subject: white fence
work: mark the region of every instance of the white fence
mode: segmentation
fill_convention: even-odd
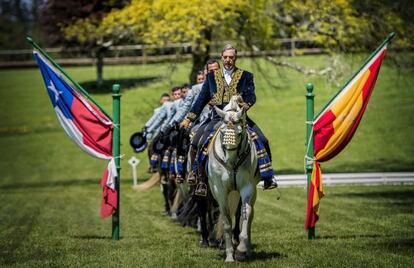
[[[387,172],[383,173],[324,173],[322,174],[324,186],[347,185],[377,185],[390,184],[399,185],[414,184],[414,172]],[[301,174],[299,175],[283,175],[277,176],[278,182],[279,187],[290,187],[294,186],[299,187],[306,187],[307,183],[306,174]],[[260,187],[263,185],[259,184],[258,186]]]
[[[175,43],[161,46],[155,45],[144,45],[140,44],[134,45],[110,46],[105,53],[104,64],[108,65],[127,64],[136,64],[188,59],[191,58],[192,47],[190,43]],[[305,39],[286,38],[284,39],[274,39],[275,49],[270,50],[252,51],[239,51],[238,55],[242,57],[267,56],[283,55],[287,56],[291,56],[307,54],[319,54],[324,53],[323,49],[316,47],[313,41],[309,39]],[[71,48],[45,48],[44,50],[53,56],[61,66],[76,66],[93,65],[97,62],[93,56],[91,51],[86,51],[76,47]],[[21,50],[0,50],[0,68],[21,67],[30,67],[35,66],[31,49],[23,49]],[[212,46],[212,57],[219,57],[220,46],[217,44]]]

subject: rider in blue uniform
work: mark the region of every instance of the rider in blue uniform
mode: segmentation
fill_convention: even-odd
[[[256,102],[255,88],[253,78],[253,74],[238,68],[234,65],[237,59],[237,52],[236,48],[228,44],[223,49],[221,55],[224,68],[208,73],[199,95],[186,117],[180,124],[181,127],[187,128],[190,123],[196,120],[206,105],[210,104],[222,109],[228,104],[232,96],[240,94],[241,98],[239,105],[246,111]],[[264,189],[271,189],[277,187],[276,180],[272,170],[270,149],[267,140],[261,131],[253,121],[247,117],[247,121],[252,137],[255,137],[255,143],[258,155],[259,169],[261,177],[264,182]],[[199,129],[192,142],[192,146],[193,150],[198,149],[204,145],[210,134],[216,130],[221,119],[213,109],[211,118],[206,122],[206,126]]]

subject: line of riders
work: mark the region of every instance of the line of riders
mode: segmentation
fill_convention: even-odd
[[[212,59],[207,62],[204,69],[197,73],[196,84],[192,86],[185,84],[179,87],[173,87],[171,91],[172,101],[169,94],[163,93],[160,99],[160,107],[156,108],[152,116],[146,123],[142,131],[133,135],[131,139],[131,144],[137,152],[143,151],[148,143],[149,173],[159,172],[165,203],[165,214],[178,219],[183,225],[197,227],[202,237],[200,243],[204,246],[220,241],[216,230],[220,229],[217,223],[219,219],[218,204],[213,198],[208,185],[207,166],[209,145],[222,119],[213,107],[223,109],[230,101],[232,97],[237,96],[238,105],[246,112],[256,101],[255,88],[253,78],[253,74],[236,67],[237,49],[229,44],[222,49],[221,58],[223,66],[216,60]],[[258,162],[256,171],[263,182],[263,189],[272,189],[278,187],[272,168],[269,144],[266,138],[258,127],[248,116],[246,122],[256,149]],[[237,222],[238,212],[233,236],[237,240],[240,232]],[[227,142],[232,143],[235,136],[229,135]],[[134,138],[139,138],[137,142],[133,143]]]

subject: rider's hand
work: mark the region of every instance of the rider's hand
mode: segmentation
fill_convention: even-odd
[[[189,125],[191,122],[188,118],[185,118],[180,124],[180,128],[182,128],[187,129]]]

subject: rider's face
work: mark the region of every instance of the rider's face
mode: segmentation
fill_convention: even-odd
[[[160,104],[163,104],[171,99],[170,98],[169,96],[165,96],[160,99]]]
[[[219,65],[218,62],[213,62],[215,63],[208,64],[208,71],[211,72],[215,70],[218,70],[219,69]]]
[[[176,100],[180,98],[181,98],[182,94],[181,89],[177,90],[176,90],[171,94],[173,95],[173,99]]]
[[[231,49],[229,49],[224,51],[223,51],[221,56],[223,63],[224,68],[228,70],[232,70],[235,65],[235,61],[236,63],[237,58],[235,50]]]
[[[197,77],[197,84],[203,83],[204,81],[204,74],[198,74]]]
[[[182,95],[183,97],[187,96],[189,88],[185,87],[181,89]]]

